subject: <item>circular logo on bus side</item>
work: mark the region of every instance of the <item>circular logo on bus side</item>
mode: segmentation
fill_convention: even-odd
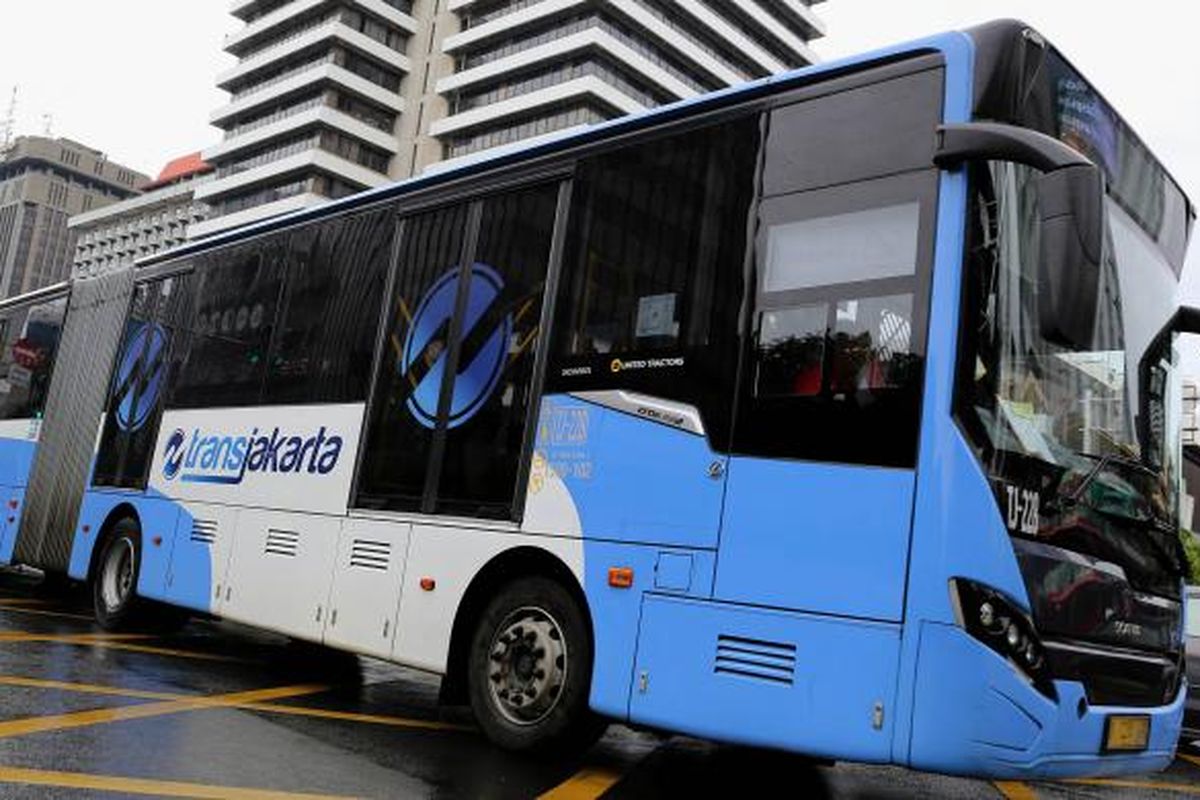
[[[163,476],[168,480],[173,480],[179,473],[184,459],[186,435],[183,430],[177,428],[168,439],[164,449]]]
[[[497,272],[487,265],[475,263],[468,272],[469,286],[466,312],[464,316],[458,367],[454,382],[447,423],[450,429],[466,422],[482,408],[496,387],[504,368],[513,322],[511,312],[499,317],[495,306],[503,291],[503,280]],[[458,295],[462,272],[457,267],[441,276],[428,291],[415,312],[402,349],[398,369],[413,387],[406,403],[409,411],[423,427],[433,428],[436,423],[441,387],[446,364],[446,340]]]
[[[145,425],[154,409],[165,378],[166,332],[159,324],[143,323],[127,344],[120,359],[113,394],[116,422],[121,430],[132,433],[137,431]]]

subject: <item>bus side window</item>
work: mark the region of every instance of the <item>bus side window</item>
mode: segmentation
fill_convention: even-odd
[[[766,199],[760,207],[759,282],[753,311],[748,369],[743,372],[742,396],[733,449],[747,454],[910,467],[915,461],[927,297],[936,175],[928,171]]]
[[[699,409],[711,441],[718,449],[728,446],[730,400],[738,356],[738,314],[743,291],[747,233],[761,141],[761,116],[753,115],[629,146],[582,161],[572,211],[547,384],[549,392],[626,389],[691,404]]]
[[[396,224],[393,208],[328,221],[315,230],[303,229],[288,234],[283,246],[286,269],[285,301],[269,360],[265,404],[361,401],[365,398]]]
[[[67,306],[67,298],[63,297],[32,306],[29,310],[19,344],[28,353],[32,354],[28,364],[30,372],[28,387],[30,416],[40,417],[44,411]]]
[[[195,316],[192,322],[190,351],[175,386],[171,401],[173,408],[199,408],[219,406],[251,406],[261,403],[266,367],[266,353],[276,321],[276,313],[282,281],[282,266],[277,247],[253,245],[217,252],[199,259],[192,281],[195,293]]]
[[[66,304],[65,298],[33,306],[16,306],[0,313],[0,419],[22,419],[39,417],[43,411]]]

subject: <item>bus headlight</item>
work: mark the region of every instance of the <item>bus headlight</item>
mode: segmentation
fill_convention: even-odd
[[[1031,619],[1011,601],[995,590],[966,579],[956,578],[950,581],[951,598],[958,624],[970,635],[1003,657],[1040,692],[1053,699],[1056,695],[1046,665],[1042,646]]]

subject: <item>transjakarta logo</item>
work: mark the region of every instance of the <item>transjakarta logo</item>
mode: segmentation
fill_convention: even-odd
[[[462,328],[462,344],[446,422],[448,428],[454,428],[466,422],[483,408],[497,386],[508,357],[508,347],[514,324],[512,315],[502,301],[504,283],[499,273],[488,265],[475,262],[465,276],[469,284]],[[455,267],[441,276],[427,292],[414,314],[397,366],[406,383],[413,388],[406,403],[409,412],[422,426],[432,429],[436,426],[447,355],[444,340],[456,307],[463,271]]]
[[[255,428],[247,435],[232,436],[204,432],[199,427],[192,430],[190,437],[181,429],[176,429],[168,439],[164,448],[163,476],[167,481],[178,479],[184,482],[240,484],[248,473],[326,475],[336,467],[344,444],[342,436],[328,434],[327,428],[323,426],[313,435],[307,437],[283,433],[278,426],[268,432]]]

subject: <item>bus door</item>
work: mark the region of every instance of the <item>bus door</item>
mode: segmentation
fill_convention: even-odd
[[[355,496],[356,506],[462,517],[507,520],[519,518],[519,477],[527,468],[527,438],[534,386],[534,362],[541,336],[547,271],[562,189],[560,182],[550,182],[412,215],[402,220],[398,264],[392,288],[390,310],[370,404]],[[414,526],[414,546],[420,546],[422,526]]]
[[[748,112],[725,121],[636,142],[580,160],[564,258],[547,387],[537,439],[538,460],[530,484],[532,509],[555,507],[543,498],[560,478],[569,494],[585,539],[652,545],[642,552],[654,560],[662,546],[658,587],[706,593],[712,589],[712,553],[717,547],[731,427],[731,396],[739,355],[738,328],[749,216],[752,209],[761,136],[760,115]]]
[[[880,80],[774,109],[770,114],[755,246],[755,268],[749,296],[745,349],[736,400],[737,407],[715,590],[719,599],[849,617],[898,622],[902,617],[913,504],[938,178],[932,163],[933,132],[941,115],[942,70],[937,64],[921,60],[880,71]]]
[[[91,486],[143,490],[146,486],[157,439],[172,358],[179,360],[186,344],[184,340],[191,304],[185,284],[189,276],[181,275],[136,285],[132,305],[113,370]]]

